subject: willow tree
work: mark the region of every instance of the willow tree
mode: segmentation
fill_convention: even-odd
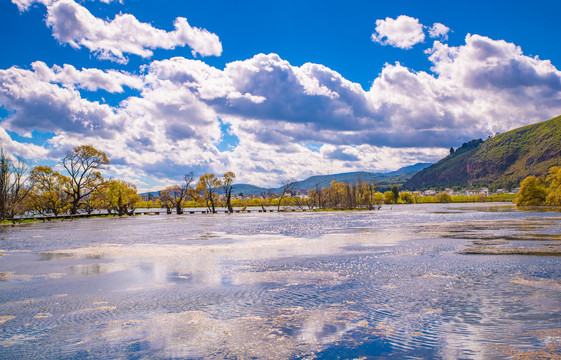
[[[82,145],[75,148],[67,153],[65,157],[61,160],[62,165],[66,170],[70,179],[69,185],[66,191],[70,199],[70,210],[71,214],[76,214],[83,199],[87,197],[103,184],[103,179],[99,171],[104,165],[109,164],[109,160],[104,152],[99,151],[90,145]]]
[[[112,180],[107,185],[105,191],[108,203],[112,211],[115,211],[119,216],[126,215],[132,215],[134,212],[136,204],[142,198],[137,193],[136,186],[121,180]]]
[[[526,205],[531,206],[543,205],[545,202],[548,194],[547,189],[545,185],[540,179],[533,176],[529,176],[522,181],[519,192],[516,197],[515,201],[517,206],[522,206]]]
[[[55,171],[50,166],[37,166],[31,170],[29,178],[31,187],[31,192],[28,206],[31,209],[45,215],[50,214],[58,215],[66,210],[68,204],[67,197],[65,190],[70,179]]]
[[[175,202],[175,198],[172,193],[170,188],[168,187],[159,192],[159,199],[161,206],[162,207],[166,209],[167,214],[171,214],[172,212],[171,210],[174,206]]]
[[[212,174],[205,174],[200,177],[196,187],[196,191],[202,194],[206,202],[207,207],[212,213],[216,213],[215,207],[215,203],[217,196],[217,191],[222,187],[222,183],[220,179],[215,177],[215,175],[211,173]]]
[[[233,212],[233,208],[231,204],[231,195],[233,188],[233,182],[235,178],[235,173],[233,172],[228,172],[224,174],[222,184],[222,189],[225,195],[226,199],[226,205],[229,212],[231,213]]]
[[[546,200],[546,204],[556,206],[561,206],[561,168],[556,166],[549,169],[549,173],[546,179],[548,186],[548,194]]]

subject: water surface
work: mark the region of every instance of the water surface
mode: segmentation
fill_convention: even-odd
[[[177,358],[181,359],[234,358],[341,358],[346,359],[391,358],[412,358],[475,359],[550,356],[561,356],[561,267],[557,256],[463,254],[474,247],[496,248],[553,249],[561,245],[561,214],[554,212],[518,211],[510,205],[464,204],[460,205],[420,205],[383,207],[380,211],[349,212],[165,215],[91,219],[27,224],[0,229],[0,358]]]

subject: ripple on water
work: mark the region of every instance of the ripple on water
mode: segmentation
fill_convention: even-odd
[[[551,329],[561,329],[560,266],[549,258],[524,257],[464,256],[456,252],[472,241],[492,246],[503,246],[505,241],[521,243],[541,238],[555,242],[559,237],[559,219],[528,216],[520,212],[491,212],[482,205],[419,206],[397,206],[387,211],[350,213],[248,214],[241,216],[169,216],[81,221],[70,224],[39,224],[40,234],[10,232],[5,234],[3,264],[4,281],[0,281],[0,346],[0,358],[34,358],[46,353],[63,358],[302,358],[371,357],[418,358],[500,358],[535,355],[558,349],[561,336]],[[60,277],[24,274],[65,274]]]

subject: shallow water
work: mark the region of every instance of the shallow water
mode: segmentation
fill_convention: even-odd
[[[561,356],[561,267],[558,256],[502,255],[467,255],[460,252],[478,245],[487,248],[554,248],[561,245],[561,214],[553,212],[518,211],[510,205],[464,204],[394,206],[371,212],[269,213],[197,215],[168,215],[89,219],[5,227],[0,230],[0,358],[279,358],[411,358],[476,359],[549,356]]]

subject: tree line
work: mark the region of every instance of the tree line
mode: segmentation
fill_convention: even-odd
[[[2,220],[25,214],[44,215],[76,214],[81,210],[91,213],[95,210],[104,209],[111,213],[122,215],[134,210],[134,206],[140,199],[134,185],[118,179],[103,179],[100,170],[110,162],[106,154],[89,145],[82,145],[71,150],[59,161],[63,172],[59,172],[48,166],[37,166],[30,170],[21,158],[12,158],[0,148],[0,216]]]
[[[37,215],[54,216],[84,212],[90,214],[96,211],[105,211],[109,214],[124,215],[132,215],[142,199],[137,193],[136,186],[120,179],[105,179],[99,171],[110,162],[106,154],[90,145],[82,145],[72,149],[61,159],[59,168],[64,169],[60,172],[49,166],[37,166],[30,169],[21,157],[10,157],[0,146],[0,220],[12,218],[23,215]],[[211,212],[216,212],[216,207],[221,205],[218,200],[219,191],[226,195],[226,207],[232,212],[231,198],[235,176],[234,172],[228,172],[222,177],[217,177],[213,174],[203,174],[195,185],[193,173],[185,174],[182,184],[167,187],[160,192],[159,205],[171,213],[172,207],[181,215],[186,201],[193,200],[206,205]]]
[[[271,190],[256,199],[240,199],[233,196],[235,188],[234,182],[236,175],[232,172],[227,172],[221,176],[202,174],[196,183],[193,173],[185,174],[180,184],[169,186],[159,192],[158,201],[142,202],[135,185],[119,179],[104,179],[100,171],[110,162],[106,154],[88,144],[72,148],[60,161],[59,172],[49,166],[37,166],[30,170],[23,159],[9,156],[0,147],[0,219],[4,220],[22,215],[49,215],[76,214],[80,212],[92,213],[105,211],[109,214],[132,215],[138,207],[152,207],[165,208],[169,214],[174,210],[178,214],[182,214],[185,207],[205,207],[214,214],[219,206],[231,212],[237,207],[259,206],[263,208],[275,206],[279,210],[284,206],[311,209],[332,209],[337,210],[366,209],[371,210],[383,204],[437,203],[506,200],[501,199],[450,196],[446,192],[432,196],[422,196],[418,193],[402,192],[394,185],[390,190],[383,193],[377,191],[375,182],[359,181],[353,184],[333,181],[326,187],[317,186],[307,190],[307,196],[301,196],[295,180],[283,181],[279,194]],[[545,182],[532,177],[525,180],[521,192],[537,193],[533,198],[542,199],[541,203],[559,203],[561,197],[559,187],[561,172],[558,168],[552,168]],[[523,200],[527,203],[538,204],[538,200]],[[557,186],[556,191],[546,192]]]

